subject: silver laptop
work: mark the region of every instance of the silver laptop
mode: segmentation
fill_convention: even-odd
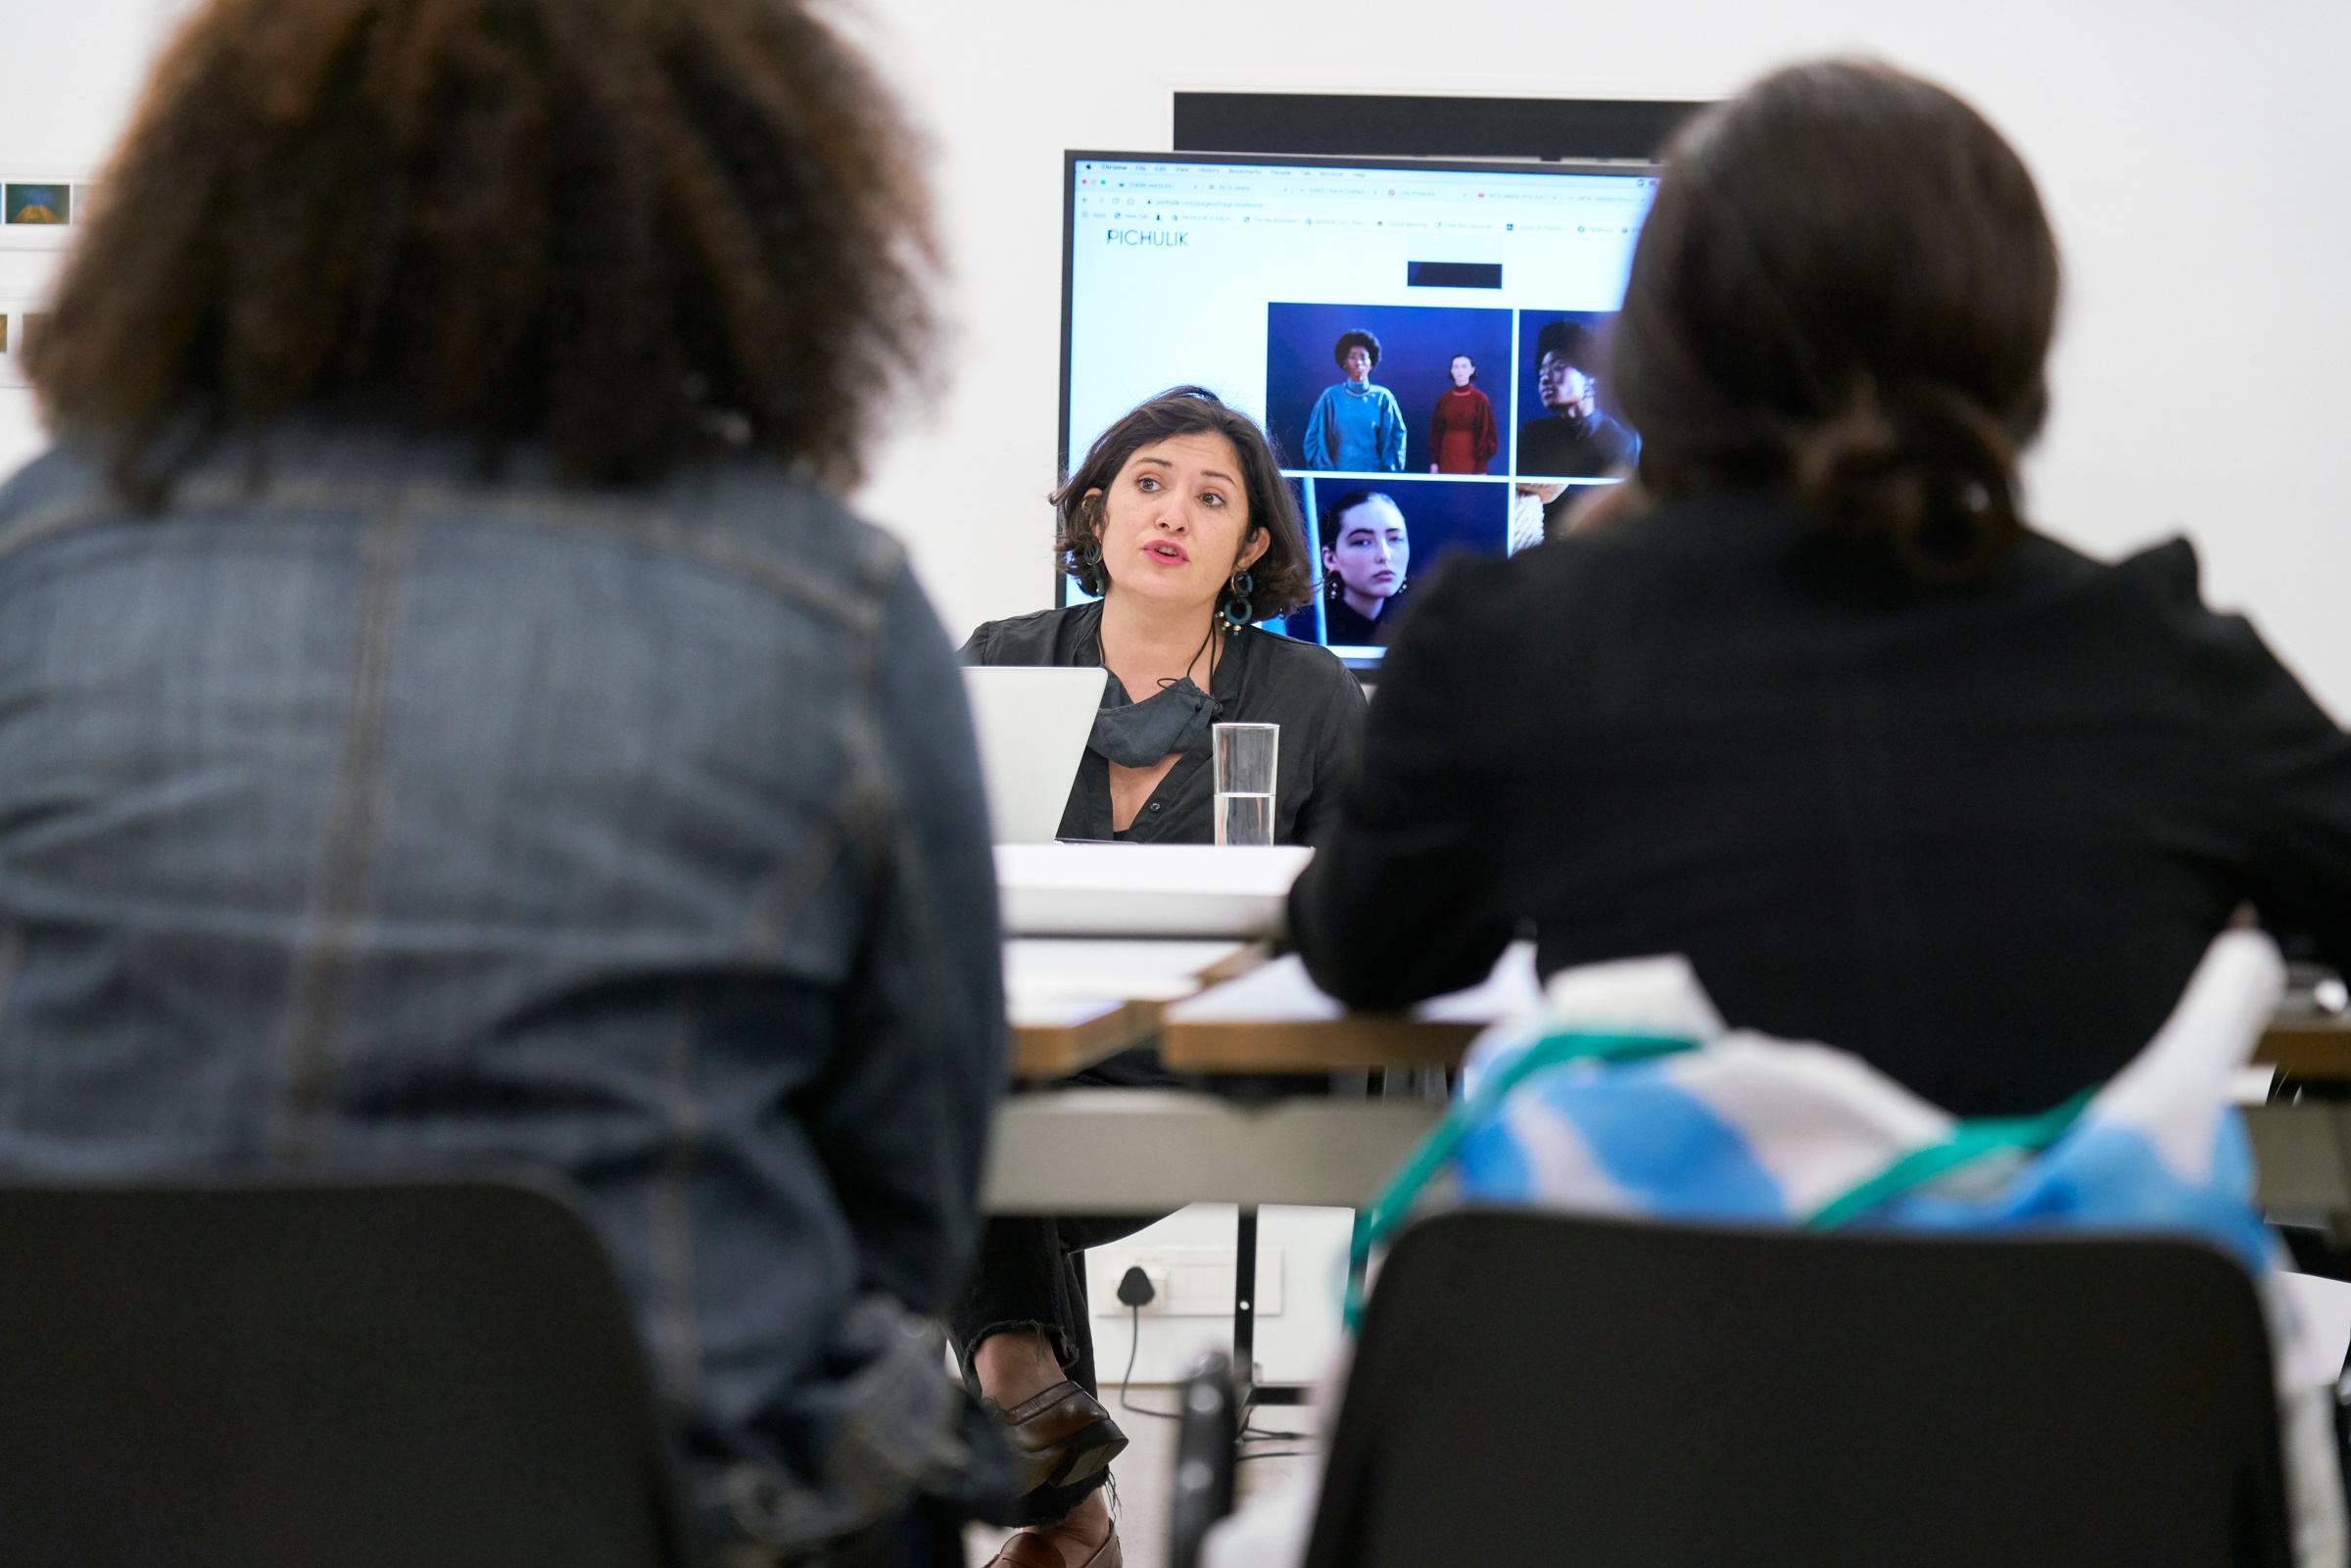
[[[989,666],[964,669],[989,808],[992,837],[996,843],[1047,843],[1054,840],[1105,689],[1106,672],[1098,667],[1034,667]]]

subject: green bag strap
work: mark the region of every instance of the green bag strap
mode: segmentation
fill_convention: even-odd
[[[1545,1069],[1579,1060],[1634,1061],[1696,1049],[1699,1042],[1680,1036],[1564,1030],[1546,1034],[1485,1077],[1475,1095],[1454,1104],[1391,1177],[1369,1209],[1358,1211],[1351,1242],[1344,1323],[1351,1333],[1360,1325],[1365,1274],[1371,1249],[1391,1234],[1429,1181],[1452,1160],[1468,1132],[1492,1113],[1521,1081]]]
[[[1358,1211],[1352,1234],[1344,1322],[1351,1334],[1360,1327],[1366,1271],[1371,1250],[1393,1232],[1430,1180],[1453,1159],[1463,1139],[1526,1078],[1551,1067],[1580,1060],[1630,1062],[1697,1049],[1700,1042],[1677,1036],[1563,1030],[1545,1035],[1485,1078],[1475,1095],[1454,1104],[1393,1175],[1369,1209]],[[2048,1111],[2026,1117],[1972,1118],[1957,1122],[1943,1142],[1909,1151],[1815,1210],[1801,1224],[1811,1230],[1835,1229],[1902,1194],[1977,1160],[2001,1152],[2040,1153],[2068,1132],[2098,1090],[2092,1085]]]
[[[2071,1127],[2097,1092],[2093,1085],[2046,1112],[2025,1117],[1974,1118],[1958,1121],[1944,1141],[1907,1152],[1814,1211],[1802,1223],[1805,1229],[1821,1230],[1839,1227],[1887,1202],[1961,1166],[1991,1154],[2012,1151],[2038,1154],[2052,1145]]]

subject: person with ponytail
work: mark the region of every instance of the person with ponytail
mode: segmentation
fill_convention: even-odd
[[[1291,899],[1292,935],[1319,984],[1356,1007],[1392,1008],[1477,981],[1514,934],[1532,926],[1542,970],[1668,952],[1686,955],[1731,1024],[1850,1049],[1952,1114],[2039,1112],[2111,1075],[2153,1036],[2214,935],[2245,905],[2316,958],[2351,963],[2351,743],[2241,619],[2203,606],[2192,549],[2179,540],[2111,565],[2070,549],[2029,523],[2017,464],[2042,425],[2061,264],[2038,192],[2019,157],[1973,109],[1942,88],[1879,64],[1829,62],[1784,70],[1695,120],[1670,148],[1609,343],[1612,396],[1642,439],[1637,471],[1561,538],[1501,561],[1463,561],[1428,582],[1385,660],[1357,784]]]
[[[1216,722],[1278,724],[1274,839],[1314,844],[1330,826],[1359,746],[1367,698],[1352,675],[1327,649],[1256,627],[1310,600],[1316,579],[1296,501],[1263,430],[1205,389],[1183,385],[1147,401],[1110,425],[1057,493],[1059,562],[1087,600],[980,626],[961,650],[967,664],[1101,667],[1103,700],[1059,827],[1063,838],[1203,843],[1213,841],[1211,729]],[[1021,1462],[1018,1516],[1027,1524],[991,1561],[999,1568],[1118,1568],[1123,1555],[1101,1489],[1128,1439],[1098,1401],[1082,1251],[1139,1231],[1154,1215],[993,1217],[983,1236],[978,1271],[948,1323],[969,1386],[998,1417]],[[1112,1057],[1064,1083],[1086,1087],[1173,1086],[1148,1048]]]

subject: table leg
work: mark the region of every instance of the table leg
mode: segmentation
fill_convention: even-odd
[[[1254,1333],[1259,1209],[1253,1204],[1237,1205],[1234,1315],[1232,1337],[1232,1375],[1241,1394],[1242,1408],[1246,1408],[1249,1395],[1255,1385]]]

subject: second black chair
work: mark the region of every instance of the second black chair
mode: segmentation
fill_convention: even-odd
[[[2227,1257],[2184,1241],[2102,1239],[2029,1240],[1805,1234],[1626,1223],[1510,1211],[1445,1214],[1405,1233],[1378,1279],[1333,1437],[1308,1568],[1416,1568],[1429,1563],[1572,1564],[1579,1568],[2032,1568],[2128,1562],[2138,1568],[2284,1568],[2291,1561],[2269,1344],[2252,1282]]]

